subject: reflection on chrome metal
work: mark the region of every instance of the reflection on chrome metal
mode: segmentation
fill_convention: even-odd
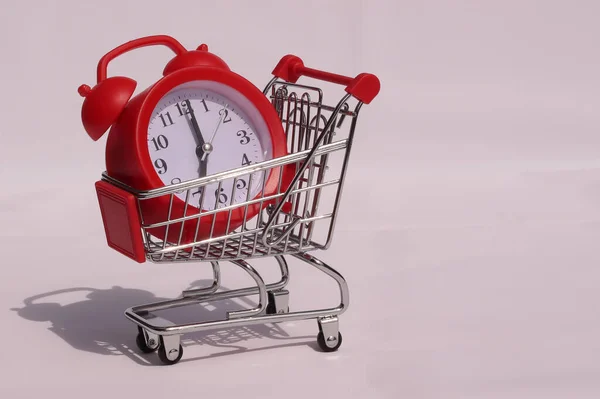
[[[267,308],[267,313],[275,313],[280,314],[289,312],[289,291],[285,290],[278,290],[274,291],[269,291],[269,304]]]
[[[329,313],[331,315],[339,315],[345,312],[349,304],[349,290],[346,281],[342,275],[337,271],[312,255],[305,253],[294,254],[295,257],[315,267],[319,270],[335,280],[338,285],[340,292],[340,297],[341,299],[340,304]]]
[[[258,290],[259,299],[257,307],[252,309],[236,311],[232,311],[227,313],[227,318],[229,319],[245,317],[248,317],[260,314],[266,307],[267,301],[267,293],[266,286],[262,278],[250,264],[243,260],[235,260],[231,262],[240,267],[250,275],[254,280],[257,286]]]
[[[164,345],[164,349],[166,356],[168,360],[173,361],[178,358],[180,349],[180,335],[170,335],[168,336],[162,336],[162,345]]]
[[[362,104],[347,93],[333,106],[323,104],[323,91],[316,87],[289,83],[273,78],[263,92],[271,102],[282,123],[287,139],[288,155],[211,175],[151,190],[136,190],[103,173],[102,179],[131,193],[141,208],[146,201],[162,197],[169,206],[166,219],[149,222],[140,213],[143,242],[147,259],[152,262],[211,262],[213,282],[204,287],[192,287],[184,291],[179,298],[129,308],[125,312],[126,317],[143,329],[147,347],[157,349],[162,360],[170,364],[178,361],[181,356],[180,337],[186,333],[238,326],[310,319],[316,319],[327,350],[336,350],[340,343],[338,316],[345,312],[350,301],[347,283],[341,274],[308,252],[327,249],[331,243],[338,212],[357,120]],[[339,289],[340,303],[328,308],[289,312],[289,293],[285,288],[289,280],[289,270],[284,255],[291,255],[335,280]],[[152,313],[178,307],[250,296],[258,300],[247,309],[230,309],[225,319],[182,324],[175,324]],[[227,290],[222,287],[220,262],[228,261],[248,273],[254,284],[246,288]],[[274,257],[282,274],[278,282],[267,284],[248,260],[261,257]],[[213,222],[202,230],[210,233],[199,241],[183,241],[183,222],[193,223],[197,238],[200,227],[207,219]],[[235,229],[215,229],[215,219],[206,216],[222,213],[229,228],[233,211],[243,215],[243,223]],[[205,195],[208,185],[216,185],[217,191],[228,190],[224,202],[217,195],[209,210],[198,209],[198,204],[212,203],[212,195]],[[279,172],[278,190],[268,195],[264,194],[267,177],[273,171]],[[283,168],[294,168],[295,174],[289,186],[282,186]],[[173,211],[174,195],[184,199],[184,213]],[[152,230],[162,227],[165,237],[176,237],[172,242],[152,236]],[[251,197],[250,190],[257,178],[261,181],[257,196]],[[235,202],[236,190],[247,189],[242,201]],[[253,218],[248,211],[254,207],[260,210]],[[187,212],[188,207],[194,207],[195,212]],[[247,184],[239,184],[242,177]]]

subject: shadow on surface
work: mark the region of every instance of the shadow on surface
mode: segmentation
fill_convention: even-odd
[[[119,356],[124,354],[141,365],[161,364],[156,354],[142,355],[135,344],[137,330],[136,325],[124,317],[124,310],[130,307],[168,299],[157,297],[152,292],[115,286],[109,289],[99,289],[80,287],[65,289],[37,295],[24,299],[24,307],[11,309],[21,317],[31,321],[52,323],[48,329],[76,349],[97,354]],[[186,334],[182,338],[183,347],[193,345],[207,345],[225,350],[192,360],[258,350],[247,348],[243,343],[255,339],[268,338],[277,340],[296,341],[261,349],[266,349],[284,346],[306,345],[312,343],[315,337],[290,337],[282,328],[275,324],[260,324]],[[240,298],[236,301],[230,299],[177,308],[155,313],[177,324],[181,323],[200,322],[224,319],[227,312],[255,306],[253,302],[245,298]],[[63,305],[55,301],[62,295],[75,295],[83,292],[85,299]],[[201,280],[192,283],[189,288],[207,286],[213,282]],[[311,342],[297,342],[305,338]]]

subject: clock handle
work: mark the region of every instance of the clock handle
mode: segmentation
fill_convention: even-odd
[[[132,50],[148,46],[161,45],[168,47],[177,55],[183,54],[187,51],[177,40],[169,36],[163,35],[156,35],[154,36],[143,37],[125,43],[115,48],[103,56],[100,60],[97,67],[97,83],[99,83],[107,78],[107,67],[109,62],[121,55]]]
[[[362,73],[353,78],[316,69],[306,67],[303,62],[299,57],[292,55],[287,55],[282,58],[272,72],[274,76],[294,84],[302,76],[308,77],[346,86],[346,92],[350,94],[362,102],[368,104],[376,97],[380,89],[380,82],[376,75],[368,73]]]
[[[107,67],[110,61],[125,53],[138,48],[155,45],[163,45],[170,48],[178,56],[188,51],[174,38],[164,35],[155,35],[136,39],[123,44],[115,48],[103,56],[99,61],[97,69],[97,83],[93,89],[85,84],[79,86],[78,91],[81,96],[85,98],[82,108],[81,116],[85,130],[94,141],[99,139],[118,119],[134,92],[137,84],[135,80],[122,76],[114,76],[107,79]]]

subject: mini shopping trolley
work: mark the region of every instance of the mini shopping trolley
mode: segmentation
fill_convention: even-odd
[[[100,181],[96,184],[101,211],[109,245],[133,258],[139,255],[150,262],[211,262],[213,278],[211,286],[187,288],[178,298],[125,309],[125,316],[138,326],[137,345],[143,353],[156,352],[164,364],[176,364],[182,357],[181,336],[187,333],[240,326],[309,319],[317,319],[319,331],[317,338],[319,347],[325,352],[336,351],[343,341],[337,318],[348,308],[349,292],[346,281],[340,273],[310,253],[316,250],[326,250],[331,244],[358,116],[363,104],[371,102],[379,91],[379,80],[372,74],[362,74],[351,78],[305,67],[301,62],[290,69],[288,62],[299,58],[286,56],[273,72],[274,76],[262,92],[271,103],[280,119],[287,138],[288,155],[220,173],[151,190],[136,190],[104,172]],[[139,210],[146,201],[162,197],[172,205],[175,196],[184,194],[187,206],[192,193],[208,185],[235,188],[241,176],[268,175],[271,171],[292,166],[294,170],[293,178],[286,189],[238,203],[235,207],[261,206],[258,214],[231,232],[210,233],[207,237],[190,242],[170,238],[173,234],[158,238],[153,233],[158,227],[176,232],[186,222],[197,220],[216,211],[202,211],[198,214],[173,216],[170,208],[165,220],[146,221]],[[314,267],[335,281],[339,287],[340,303],[334,308],[292,311],[288,308],[289,294],[285,287],[289,281],[287,254]],[[176,324],[154,314],[161,310],[247,296],[259,296],[255,307],[229,311],[223,320]],[[255,282],[254,287],[226,290],[221,286],[220,262],[229,262],[245,271]],[[334,106],[325,105],[321,88],[296,83],[301,76],[343,85],[346,91]],[[262,257],[273,257],[277,262],[282,277],[276,283],[267,283],[248,261]],[[228,211],[228,207],[221,207],[218,212]],[[127,234],[123,234],[124,224],[129,229]]]

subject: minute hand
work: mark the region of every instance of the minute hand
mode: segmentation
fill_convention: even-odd
[[[190,114],[193,129],[192,129],[196,140],[195,140],[197,145],[197,149],[201,150],[203,145],[205,144],[204,140],[202,136],[201,131],[196,118],[195,113],[193,109],[189,100],[185,100],[186,104]]]
[[[220,117],[209,142],[203,145],[204,154],[202,156],[202,160],[205,160],[209,153],[213,151],[214,147],[213,149],[212,143],[214,139],[215,138],[219,128],[224,119],[224,118],[227,114],[227,112],[226,108],[223,108],[220,112],[219,110]]]
[[[197,157],[201,158],[199,164],[199,174],[203,177],[207,175],[207,167],[206,162],[203,157],[204,155],[204,151],[205,143],[203,138],[193,109],[189,100],[186,100],[186,102],[189,112],[192,124],[192,128],[197,146],[195,152]]]

